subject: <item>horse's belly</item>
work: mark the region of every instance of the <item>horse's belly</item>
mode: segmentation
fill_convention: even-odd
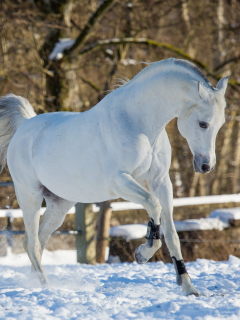
[[[94,172],[94,170],[85,170],[76,172],[76,171],[70,174],[66,174],[62,172],[59,175],[59,171],[52,171],[51,175],[47,176],[48,171],[45,166],[45,174],[38,177],[42,184],[53,193],[62,198],[67,200],[86,203],[95,202],[101,202],[106,200],[115,198],[115,194],[111,190],[105,180],[103,180],[101,172]]]
[[[42,164],[42,170],[38,167],[38,175],[39,179],[44,186],[59,197],[72,201],[88,203],[91,202],[99,202],[115,198],[115,194],[111,190],[107,175],[105,177],[100,165],[95,161],[88,159],[88,163],[79,159],[78,167],[77,167],[70,163],[66,167],[56,164],[55,167],[45,163]]]
[[[57,148],[57,144],[55,144],[55,150],[48,157],[36,156],[34,160],[37,176],[42,185],[58,196],[65,199],[78,202],[99,202],[114,198],[116,196],[111,192],[110,181],[111,171],[105,172],[103,164],[104,162],[100,153],[96,153],[96,147],[88,148],[84,146],[82,148],[82,152],[76,152],[74,155],[74,151],[67,153],[62,151],[61,149]]]
[[[111,192],[102,186],[102,184],[97,182],[97,180],[95,185],[88,186],[85,180],[84,183],[74,184],[70,182],[68,183],[70,184],[64,184],[50,185],[47,181],[46,186],[49,190],[55,194],[60,197],[71,201],[87,203],[101,202],[104,201],[111,199],[115,199],[116,197],[113,192]]]

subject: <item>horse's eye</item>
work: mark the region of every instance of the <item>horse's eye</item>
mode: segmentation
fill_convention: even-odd
[[[199,121],[199,126],[204,129],[207,129],[209,126],[209,124],[203,121]]]

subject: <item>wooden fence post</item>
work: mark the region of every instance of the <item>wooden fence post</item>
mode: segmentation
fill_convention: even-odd
[[[96,257],[97,262],[100,263],[105,263],[105,255],[106,249],[109,244],[109,235],[110,223],[112,212],[111,205],[110,207],[111,201],[105,201],[100,204],[100,210],[98,214],[97,233]]]
[[[95,264],[96,262],[96,225],[94,221],[94,213],[92,210],[92,204],[77,203],[75,206],[76,210],[75,215],[75,224],[76,230],[81,231],[81,234],[77,235],[76,236],[77,260],[78,263]]]

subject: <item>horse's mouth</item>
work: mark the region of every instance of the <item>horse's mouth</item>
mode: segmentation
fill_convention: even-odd
[[[199,164],[194,157],[193,161],[193,165],[195,172],[203,174],[211,172],[214,168],[214,166],[211,168],[206,162],[204,163]]]
[[[198,166],[194,158],[193,163],[193,167],[195,172],[200,173],[202,172],[200,171]]]

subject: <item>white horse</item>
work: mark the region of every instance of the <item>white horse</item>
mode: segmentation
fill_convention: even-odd
[[[134,254],[139,263],[145,263],[161,246],[159,231],[160,217],[165,240],[173,260],[177,276],[177,282],[186,294],[199,294],[192,284],[185,268],[181,253],[179,239],[173,223],[173,193],[169,173],[171,158],[171,148],[165,129],[166,124],[174,117],[178,117],[178,127],[180,132],[187,140],[193,156],[194,170],[203,173],[211,171],[215,164],[215,140],[218,131],[225,121],[225,94],[228,78],[221,79],[215,89],[202,72],[192,64],[184,60],[168,59],[151,65],[143,70],[129,82],[109,94],[92,109],[83,113],[59,112],[36,116],[29,102],[24,98],[11,94],[0,98],[0,158],[3,169],[6,159],[13,180],[18,201],[23,213],[26,232],[24,246],[42,285],[47,285],[48,281],[41,264],[42,253],[52,232],[60,226],[68,210],[77,202],[93,203],[121,197],[126,200],[141,204],[147,210],[151,220],[148,227],[147,242],[139,247]],[[39,226],[40,208],[44,197],[48,207]]]

